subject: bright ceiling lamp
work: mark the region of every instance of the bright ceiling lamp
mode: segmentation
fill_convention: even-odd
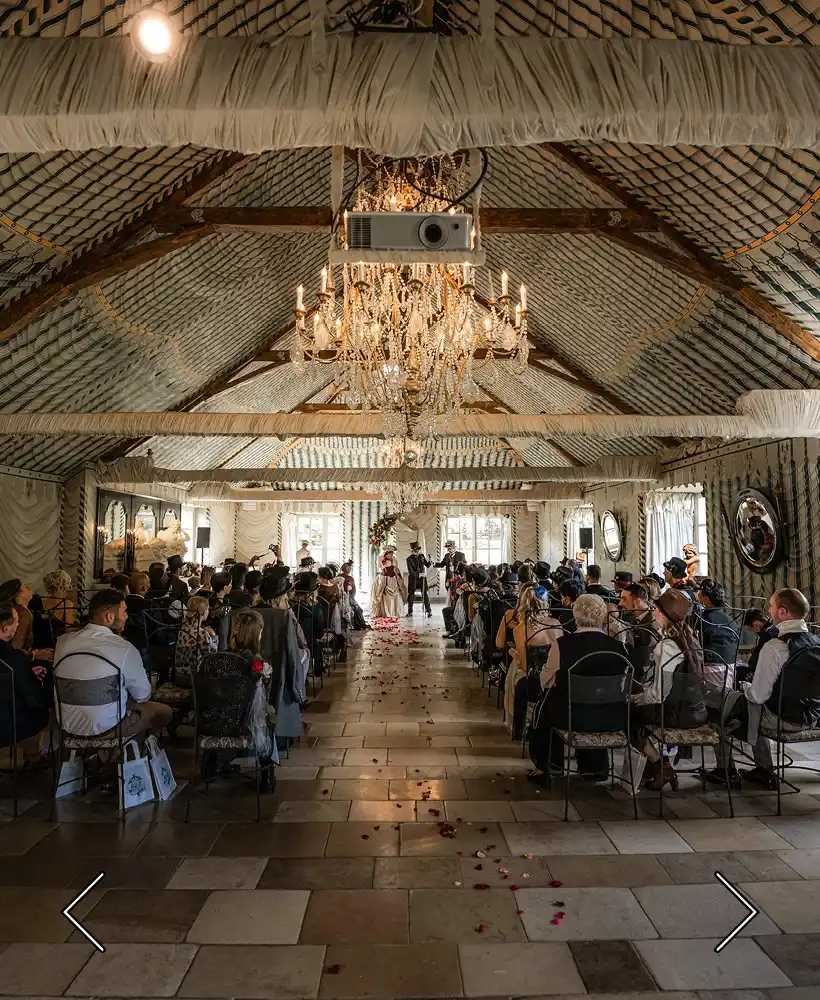
[[[144,8],[135,14],[131,22],[131,37],[138,52],[145,58],[154,62],[165,62],[173,56],[179,45],[179,33],[167,15],[161,11],[150,8]]]

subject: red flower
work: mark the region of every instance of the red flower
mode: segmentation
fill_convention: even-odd
[[[561,887],[563,883],[557,880],[554,880],[550,882],[550,886],[553,887]]]
[[[484,929],[485,929],[483,924],[480,924],[477,929],[477,933],[481,934],[484,933]]]
[[[263,661],[259,660],[254,660],[251,665],[252,671],[260,674],[263,670],[264,666]]]

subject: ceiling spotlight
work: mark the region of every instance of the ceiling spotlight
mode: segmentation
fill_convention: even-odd
[[[179,39],[178,32],[166,14],[155,9],[145,8],[133,16],[131,23],[131,37],[139,53],[145,58],[154,62],[164,62],[171,58],[178,45]]]

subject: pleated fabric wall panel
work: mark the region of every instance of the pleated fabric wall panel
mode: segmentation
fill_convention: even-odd
[[[223,503],[215,502],[209,505],[209,511],[211,532],[210,557],[212,564],[217,566],[221,564],[226,557],[236,558],[236,529],[237,505],[233,503]]]
[[[256,505],[255,509],[246,510],[240,505],[236,505],[236,529],[235,548],[237,560],[247,562],[255,555],[268,553],[268,546],[279,541],[279,511],[274,505],[262,502]],[[257,565],[261,567],[274,557],[270,556],[259,561]]]
[[[37,590],[42,590],[42,575],[58,568],[60,560],[62,484],[2,474],[0,478],[0,575],[3,580],[19,578]]]

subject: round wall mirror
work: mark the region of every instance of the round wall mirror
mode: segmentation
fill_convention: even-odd
[[[604,550],[609,560],[616,562],[621,559],[623,543],[620,524],[612,511],[604,511],[600,517],[600,528]]]
[[[730,528],[736,549],[741,560],[753,571],[761,573],[771,572],[783,560],[785,548],[784,528],[779,513],[770,499],[758,490],[745,489],[736,496],[730,517]]]

